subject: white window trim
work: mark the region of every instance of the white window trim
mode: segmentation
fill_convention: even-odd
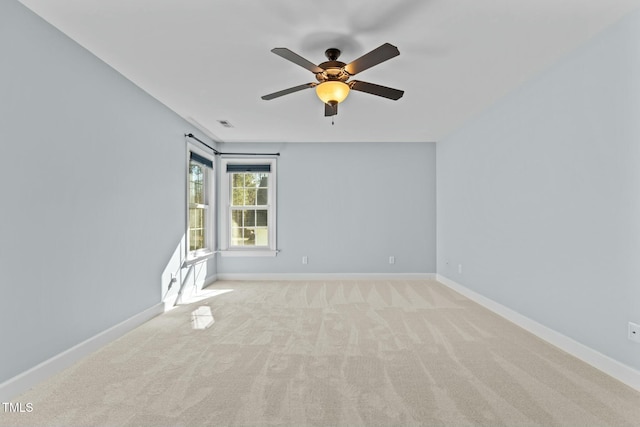
[[[277,163],[275,158],[222,158],[220,162],[220,210],[219,251],[222,257],[271,257],[276,256],[278,252],[276,238],[277,211],[276,207],[277,199]],[[227,164],[269,164],[271,168],[268,191],[268,221],[269,233],[268,235],[269,247],[230,247],[230,233],[231,189],[230,175],[227,171]]]
[[[215,255],[215,247],[216,241],[215,237],[216,219],[215,176],[215,156],[199,147],[188,140],[186,153],[185,196],[185,263],[190,264],[202,261]],[[189,209],[190,205],[189,198],[189,172],[191,151],[211,161],[214,167],[211,169],[205,168],[205,188],[207,192],[207,202],[208,211],[205,236],[206,248],[193,251],[188,250],[190,246],[189,237]]]

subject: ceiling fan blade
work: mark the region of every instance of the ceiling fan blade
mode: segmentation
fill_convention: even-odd
[[[338,105],[337,103],[333,105],[326,103],[325,104],[325,117],[327,117],[337,115],[338,109]]]
[[[270,100],[279,97],[305,89],[310,88],[317,86],[317,83],[308,83],[306,84],[300,85],[269,94],[261,97],[264,100]]]
[[[400,99],[403,95],[404,91],[388,87],[370,83],[361,81],[351,81],[350,86],[352,90],[360,91],[394,100]]]
[[[324,70],[311,62],[290,50],[286,48],[275,48],[270,51],[310,71],[315,74],[323,72]]]
[[[400,54],[398,48],[388,43],[386,43],[364,55],[348,64],[344,67],[345,71],[351,75],[354,75],[378,64],[388,60]]]

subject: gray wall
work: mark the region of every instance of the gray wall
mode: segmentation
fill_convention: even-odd
[[[437,160],[438,272],[549,327],[636,369],[640,369],[640,346],[627,340],[627,321],[640,322],[640,117],[640,16],[637,12],[611,28],[484,113],[455,134],[438,143]]]
[[[296,273],[435,273],[435,143],[399,143],[389,144],[367,143],[319,143],[315,144],[249,145],[221,145],[220,150],[271,152],[281,152],[278,162],[278,246],[281,251],[275,258],[218,258],[218,273]],[[302,265],[301,258],[306,255],[310,262],[306,265]],[[389,256],[397,257],[394,265],[388,264]]]
[[[185,143],[182,134],[193,130],[178,117],[127,80],[15,1],[2,0],[0,5],[0,240],[0,383],[102,331],[160,302],[166,286],[167,267],[184,234]]]

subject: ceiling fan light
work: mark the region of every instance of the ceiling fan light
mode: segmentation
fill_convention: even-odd
[[[326,104],[333,102],[338,103],[342,102],[346,99],[348,95],[350,90],[349,85],[341,81],[326,81],[316,86],[316,92],[319,98]]]

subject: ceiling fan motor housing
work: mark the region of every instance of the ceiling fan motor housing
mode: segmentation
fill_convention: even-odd
[[[337,81],[346,82],[350,76],[344,69],[346,63],[337,60],[341,53],[340,49],[334,48],[330,48],[325,51],[325,56],[329,60],[318,65],[323,71],[316,74],[316,79],[321,83],[328,81]]]
[[[330,61],[318,65],[325,70],[322,72],[316,74],[316,78],[319,82],[332,81],[340,81],[345,82],[351,77],[343,68],[345,64],[341,62],[337,61]]]

